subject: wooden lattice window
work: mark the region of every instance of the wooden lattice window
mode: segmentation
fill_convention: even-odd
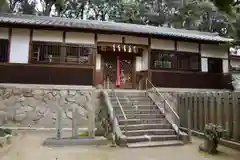
[[[200,69],[200,56],[199,54],[191,53],[176,52],[172,51],[153,50],[152,50],[151,55],[151,69],[169,69],[174,70],[193,71],[199,71]]]
[[[80,46],[76,45],[67,45],[66,48],[66,50],[65,63],[69,63],[82,64],[90,64],[92,59],[92,51],[90,50],[93,50],[89,47]]]
[[[91,46],[80,45],[74,44],[53,43],[46,42],[33,42],[32,45],[32,51],[31,62],[34,63],[52,63],[56,64],[60,63],[71,64],[92,64],[92,51],[93,47]]]
[[[31,60],[34,64],[34,62],[51,63],[60,63],[61,55],[61,45],[60,43],[56,43],[38,42],[33,42],[32,45],[32,55]]]
[[[0,39],[0,62],[5,63],[3,62],[8,62],[9,56],[9,40],[4,39]]]

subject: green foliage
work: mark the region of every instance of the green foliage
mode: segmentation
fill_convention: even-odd
[[[222,134],[226,131],[224,131],[221,126],[219,126],[209,123],[211,124],[206,124],[204,129],[204,133],[205,139],[204,144],[200,144],[199,149],[201,151],[208,152],[210,154],[215,154],[217,153],[217,149],[219,141],[219,139],[224,135]]]
[[[80,136],[85,137],[89,136],[88,135],[88,132],[82,132],[81,131]]]
[[[8,129],[4,129],[0,128],[0,137],[3,137],[7,135],[11,135],[12,134],[12,130]]]
[[[4,137],[6,135],[4,131],[2,130],[0,130],[0,137]]]
[[[4,132],[7,134],[11,135],[12,134],[12,130],[10,129],[4,129]]]
[[[211,0],[219,9],[221,11],[228,13],[232,13],[232,8],[234,4],[234,0]]]
[[[36,14],[48,16],[53,12],[53,16],[59,16],[72,18],[108,21],[114,21],[127,23],[144,24],[159,26],[165,26],[179,28],[191,29],[210,32],[217,32],[223,36],[230,36],[239,39],[240,37],[240,0],[173,0],[169,1],[163,0],[90,0],[40,0],[42,10],[37,12],[36,5],[36,0],[0,0],[0,12],[12,12],[10,13],[18,12],[28,14]],[[55,6],[55,10],[51,10],[54,8]]]

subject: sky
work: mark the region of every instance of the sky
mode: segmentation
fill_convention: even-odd
[[[37,7],[40,11],[42,7],[40,3],[40,0],[36,0],[37,2]]]

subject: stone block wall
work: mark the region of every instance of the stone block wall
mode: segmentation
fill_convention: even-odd
[[[72,116],[72,111],[73,107],[76,107],[78,111],[78,116],[77,125],[80,127],[88,127],[87,114],[87,107],[86,103],[91,100],[94,90],[92,89],[55,89],[27,88],[5,87],[0,87],[0,126],[28,127],[33,127],[56,128],[56,112],[59,107],[63,110],[63,117],[62,126],[65,128],[72,128],[72,122],[71,120]]]

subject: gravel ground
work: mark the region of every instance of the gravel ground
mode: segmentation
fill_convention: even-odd
[[[42,146],[42,143],[45,139],[54,135],[54,133],[46,132],[30,132],[24,134],[11,148],[9,151],[1,155],[1,160],[64,160],[121,160],[134,160],[132,159],[141,160],[155,160],[159,159],[174,160],[187,160],[185,159],[194,160],[239,160],[240,152],[227,148],[220,146],[220,154],[215,156],[210,155],[198,152],[198,146],[201,142],[201,140],[194,138],[193,140],[193,144],[183,146],[171,147],[149,148],[136,149],[120,148],[112,148],[108,146],[85,146],[63,147],[50,147]]]

